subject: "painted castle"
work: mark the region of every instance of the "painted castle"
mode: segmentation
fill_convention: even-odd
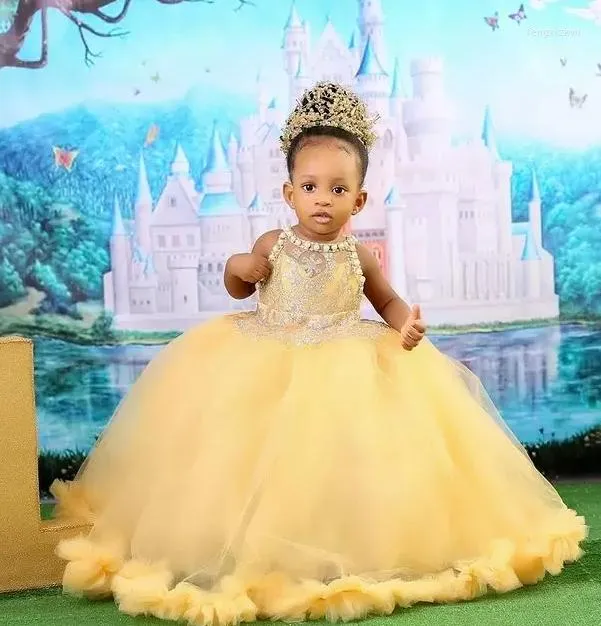
[[[379,116],[378,141],[371,154],[366,186],[369,196],[368,206],[350,225],[358,239],[372,250],[395,290],[408,301],[420,303],[429,325],[457,325],[558,317],[558,299],[554,287],[554,259],[542,246],[541,201],[537,180],[533,172],[528,222],[512,222],[511,191],[512,164],[499,157],[489,110],[485,112],[481,138],[459,146],[453,145],[451,107],[445,93],[442,61],[433,57],[411,62],[412,96],[407,98],[401,89],[398,62],[389,63],[384,36],[384,18],[379,0],[359,0],[358,31],[346,45],[329,20],[315,45],[311,45],[308,25],[301,20],[293,3],[284,31],[283,54],[291,103],[317,80],[331,80],[352,86]],[[259,90],[257,114],[241,121],[239,143],[233,136],[225,146],[215,124],[199,189],[195,188],[187,157],[179,146],[166,184],[156,203],[152,198],[144,161],[140,162],[138,192],[131,221],[125,221],[116,202],[110,247],[112,268],[104,277],[105,308],[113,313],[117,329],[182,330],[205,318],[253,305],[251,301],[233,301],[223,287],[223,268],[228,255],[249,249],[255,239],[265,231],[291,223],[293,215],[282,200],[282,183],[287,177],[284,159],[279,149],[280,130],[285,114],[263,90]],[[375,315],[366,305],[365,315]]]

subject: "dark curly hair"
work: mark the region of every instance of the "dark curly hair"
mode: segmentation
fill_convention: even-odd
[[[337,127],[323,126],[316,126],[305,130],[294,139],[286,156],[286,163],[289,176],[292,178],[294,167],[295,158],[299,151],[314,138],[327,137],[338,139],[350,145],[354,151],[358,161],[360,180],[360,184],[363,184],[367,172],[369,161],[368,151],[366,147],[356,136],[349,132]]]

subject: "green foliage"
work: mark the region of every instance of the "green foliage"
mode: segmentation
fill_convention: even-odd
[[[147,345],[164,344],[176,338],[180,333],[175,331],[155,332],[113,330],[112,325],[112,317],[108,314],[101,314],[89,328],[79,321],[61,317],[40,314],[35,320],[22,317],[0,315],[0,335],[18,335],[26,337],[34,337],[39,336],[57,339],[76,344],[85,345],[111,345],[142,344]]]
[[[9,305],[25,295],[26,291],[22,280],[17,270],[6,257],[0,263],[0,307]]]
[[[90,335],[100,342],[105,343],[109,340],[115,340],[115,334],[112,329],[113,321],[113,316],[109,313],[103,310],[100,315],[95,320],[90,329]]]
[[[74,479],[86,457],[85,453],[81,451],[43,452],[38,455],[39,492],[41,498],[51,497],[49,489],[52,483],[57,479],[69,481]]]
[[[9,306],[24,296],[26,287],[33,287],[45,293],[45,298],[34,312],[39,315],[56,313],[79,319],[76,303],[102,298],[102,277],[109,265],[109,259],[106,237],[102,236],[93,220],[88,217],[77,216],[73,219],[65,218],[65,208],[56,204],[48,192],[30,183],[13,179],[0,172],[0,306]]]
[[[577,315],[595,317],[601,316],[601,193],[591,192],[571,204],[559,203],[550,210],[546,219],[546,243],[555,257],[557,282],[563,313],[567,315]]]
[[[559,478],[570,478],[580,476],[601,476],[601,426],[570,438],[559,441],[553,438],[536,444],[525,446],[530,457],[537,468],[548,478],[552,480]],[[544,437],[544,430],[540,433]]]

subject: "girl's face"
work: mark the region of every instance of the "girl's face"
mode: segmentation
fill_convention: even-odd
[[[339,139],[327,137],[309,138],[295,155],[292,180],[284,185],[284,196],[288,204],[296,213],[299,223],[299,234],[310,239],[329,241],[337,239],[340,235],[340,231],[352,215],[358,213],[364,206],[368,196],[361,188],[359,158],[352,146]]]

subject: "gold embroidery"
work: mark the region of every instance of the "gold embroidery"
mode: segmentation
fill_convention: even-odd
[[[356,249],[356,240],[351,236],[336,244],[321,244],[301,240],[289,229],[284,229],[269,257],[273,265],[272,272],[268,279],[259,285],[258,292],[259,299],[256,311],[233,315],[240,330],[257,337],[271,337],[294,343],[317,343],[322,341],[351,335],[376,336],[389,329],[385,324],[361,321],[360,309],[364,279]]]

